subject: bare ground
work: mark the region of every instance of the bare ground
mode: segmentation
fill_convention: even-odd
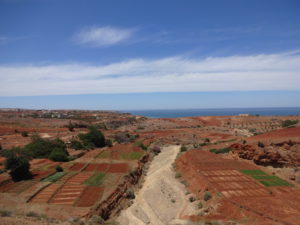
[[[149,168],[143,187],[137,194],[133,204],[127,209],[122,212],[117,220],[121,225],[142,225],[146,224],[153,225],[178,224],[189,224],[188,221],[180,220],[180,216],[182,213],[187,214],[191,213],[191,214],[195,213],[194,205],[191,205],[185,194],[185,186],[178,181],[175,177],[175,173],[172,167],[172,164],[175,160],[181,146],[169,146],[162,149],[162,153],[155,157]]]

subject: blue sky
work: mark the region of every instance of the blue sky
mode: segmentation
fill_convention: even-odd
[[[250,107],[261,107],[300,106],[300,2],[283,0],[262,0],[258,1],[226,0],[193,1],[173,0],[167,1],[79,0],[0,0],[0,107],[47,108],[131,109]]]

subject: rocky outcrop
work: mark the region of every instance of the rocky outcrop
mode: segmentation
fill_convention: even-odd
[[[262,147],[258,147],[251,145],[245,145],[236,143],[230,146],[232,153],[243,159],[253,160],[256,164],[265,166],[270,165],[274,167],[293,166],[300,166],[300,143],[287,142],[285,143],[271,144],[267,146]]]

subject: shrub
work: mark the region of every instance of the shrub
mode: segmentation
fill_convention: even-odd
[[[208,191],[207,190],[204,194],[203,200],[204,199],[206,201],[210,200],[212,197],[211,193]]]
[[[80,141],[76,140],[71,140],[70,146],[71,148],[76,150],[80,150],[86,148],[84,146]]]
[[[28,159],[23,156],[18,156],[13,150],[10,155],[7,158],[5,164],[5,169],[10,170],[10,174],[13,180],[21,180],[27,178],[30,174],[29,170],[30,166]]]
[[[56,172],[63,172],[63,168],[59,165],[57,166],[56,166],[55,170],[56,168]]]
[[[128,190],[127,188],[126,194],[126,198],[130,199],[134,199],[135,197],[134,190],[130,188]]]
[[[180,151],[180,152],[184,152],[187,151],[187,147],[185,146],[181,146]]]
[[[23,137],[28,137],[28,132],[26,131],[22,131],[21,134]]]
[[[12,216],[12,212],[4,209],[0,209],[0,217],[11,217]]]
[[[74,132],[74,130],[75,126],[73,125],[71,121],[70,121],[68,125],[67,126],[67,127],[70,132]]]
[[[49,156],[49,159],[53,161],[60,162],[64,162],[68,161],[68,154],[63,149],[59,148],[54,148]]]
[[[38,217],[40,216],[36,213],[32,211],[31,211],[27,213],[26,216],[31,217]]]
[[[282,127],[288,127],[296,124],[300,121],[298,120],[286,120],[282,121],[282,125],[281,123]]]
[[[190,196],[189,199],[190,202],[192,202],[196,201],[196,198],[194,196]]]
[[[228,148],[216,149],[210,149],[210,152],[217,154],[222,154],[230,152],[232,150],[229,146]]]
[[[141,148],[142,150],[147,151],[147,145],[146,147],[142,141],[138,141],[134,144],[137,146]]]
[[[85,134],[80,134],[78,135],[81,140],[82,141],[84,146],[88,148],[100,147],[104,147],[106,145],[105,140],[105,138],[103,134],[98,129],[94,127],[90,127],[89,130],[89,132]]]
[[[179,178],[183,176],[178,172],[176,172],[175,177],[175,178]]]
[[[105,145],[109,147],[112,147],[113,145],[112,141],[110,139],[106,139],[105,141]]]
[[[27,144],[24,148],[25,154],[33,158],[49,158],[50,155],[54,149],[59,149],[64,152],[68,155],[68,152],[67,152],[65,143],[61,140],[57,138],[58,139],[52,140],[44,139],[37,135],[33,135],[31,143]]]
[[[197,205],[198,209],[204,208],[203,207],[203,206],[202,202],[199,202]]]
[[[257,146],[258,144],[258,147],[263,148],[266,146],[261,142],[258,142]]]

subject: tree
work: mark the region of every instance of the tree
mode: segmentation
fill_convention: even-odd
[[[25,154],[33,158],[49,158],[50,155],[54,149],[59,149],[63,152],[68,155],[68,152],[67,152],[65,143],[61,140],[57,138],[58,139],[52,140],[44,139],[37,135],[33,135],[31,143],[27,144],[24,148]]]
[[[49,159],[53,161],[60,162],[64,162],[68,161],[68,155],[65,151],[60,148],[55,148],[55,150],[54,148],[49,156]]]
[[[89,130],[90,131],[86,134],[80,134],[78,135],[81,140],[84,143],[82,144],[88,148],[100,147],[104,147],[106,145],[105,138],[101,131],[94,127],[90,127]]]
[[[30,173],[29,168],[31,167],[27,158],[21,155],[19,156],[13,151],[11,151],[11,152],[8,156],[5,163],[5,168],[8,170],[10,170],[10,174],[13,180],[16,180],[14,181],[25,179],[29,177]]]

